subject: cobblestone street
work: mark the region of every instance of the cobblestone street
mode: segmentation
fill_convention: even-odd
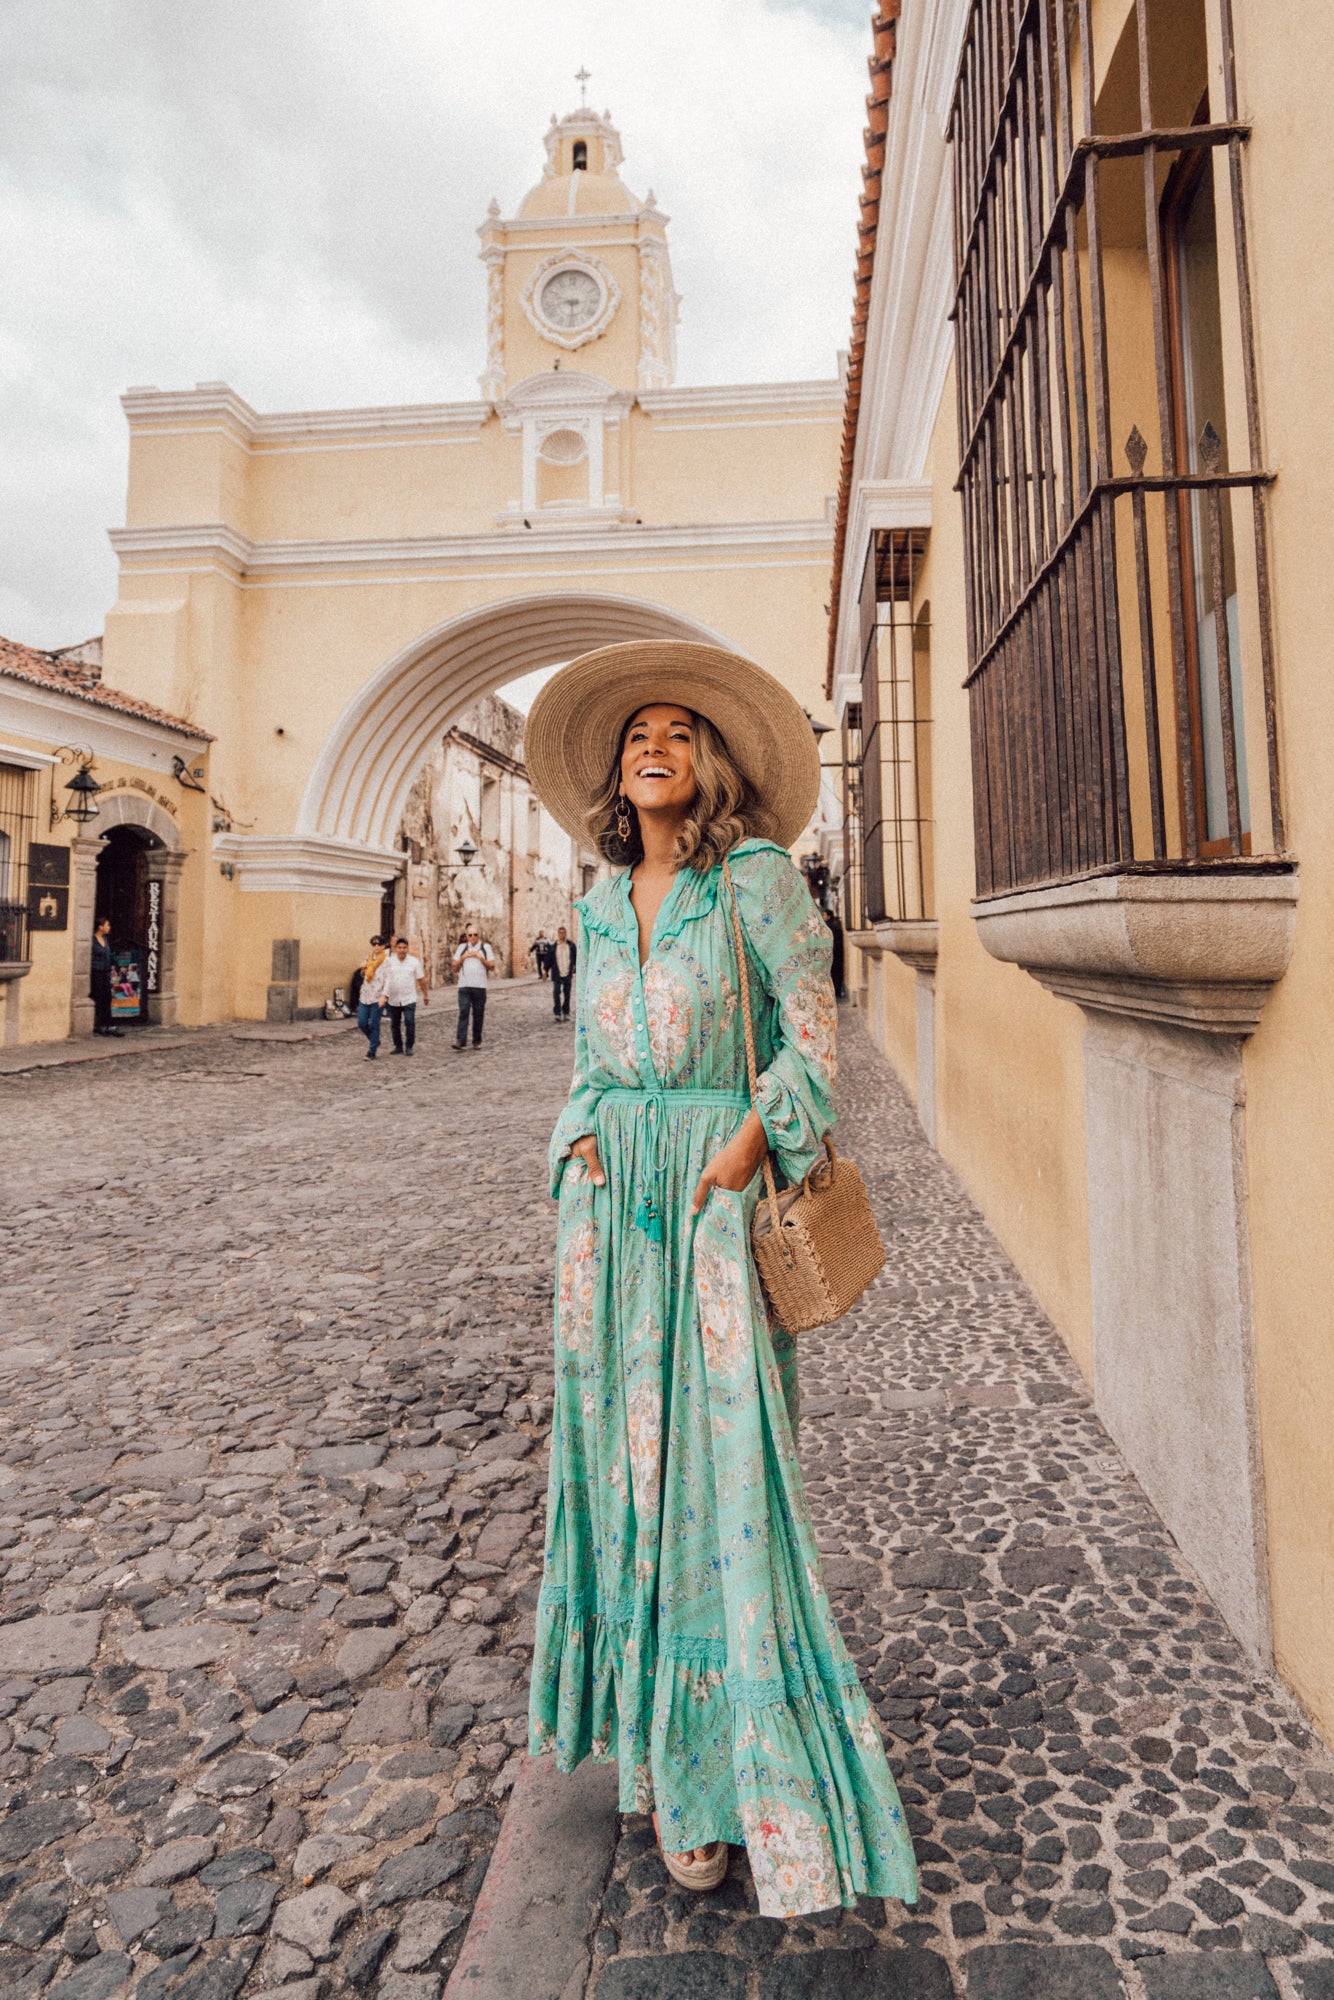
[[[429,1010],[414,1059],[364,1062],[356,1035],[274,1043],[216,1035],[156,1052],[0,1078],[6,1256],[0,1406],[0,2000],[224,2000],[281,1985],[288,2000],[436,2000],[461,1943],[523,1753],[527,1667],[541,1558],[554,1207],[544,1193],[545,1140],[570,1074],[571,1031],[550,1025],[548,989],[523,984],[495,993],[481,1053],[451,1054],[452,1007]],[[889,1270],[848,1320],[804,1340],[802,1454],[836,1608],[883,1721],[922,1863],[923,1900],[788,1923],[759,1917],[742,1853],[718,1894],[695,1897],[670,1886],[644,1820],[623,1821],[592,1944],[591,2000],[1334,2000],[1334,1768],[1285,1694],[1238,1650],[1102,1431],[1062,1346],[916,1121],[855,1016],[843,1011],[842,1139],[867,1174],[889,1249]]]

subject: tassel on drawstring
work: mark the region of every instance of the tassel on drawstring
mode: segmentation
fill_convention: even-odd
[[[659,1245],[663,1242],[664,1236],[662,1217],[654,1202],[652,1195],[641,1195],[634,1219],[634,1226],[645,1233],[649,1240]]]

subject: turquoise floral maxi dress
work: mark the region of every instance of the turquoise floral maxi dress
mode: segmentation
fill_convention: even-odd
[[[559,1199],[555,1401],[544,1568],[531,1695],[530,1748],[569,1772],[587,1755],[618,1759],[622,1811],[658,1811],[664,1847],[681,1852],[719,1840],[747,1847],[762,1914],[788,1917],[852,1902],[859,1893],[916,1901],[916,1868],[903,1813],[866,1697],[829,1608],[796,1455],[796,1344],[768,1321],[748,1249],[759,1178],[743,1194],[714,1189],[698,1218],[690,1205],[702,1168],[738,1128],[749,1106],[736,955],[722,870],[680,870],[660,910],[642,971],[628,870],[597,885],[582,901],[574,1084],[551,1141],[552,1189]],[[830,935],[787,853],[763,841],[745,840],[729,856],[747,943],[760,1075],[758,1109],[783,1175],[795,1183],[812,1164],[833,1118],[836,1009],[829,975]],[[594,1132],[608,1183],[598,1189],[570,1146]]]

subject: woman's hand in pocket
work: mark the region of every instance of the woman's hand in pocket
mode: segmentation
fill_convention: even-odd
[[[589,1133],[573,1143],[570,1150],[572,1157],[581,1160],[593,1184],[600,1187],[606,1185],[606,1176],[599,1157],[596,1138]]]
[[[706,1165],[697,1185],[691,1211],[697,1214],[703,1209],[713,1186],[731,1192],[741,1192],[748,1186],[759,1168],[768,1149],[767,1137],[758,1114],[752,1109],[737,1132]]]

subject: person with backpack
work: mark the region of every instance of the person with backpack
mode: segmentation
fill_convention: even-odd
[[[462,940],[452,956],[458,975],[458,1023],[453,1048],[461,1051],[466,1045],[470,1017],[474,1050],[481,1046],[488,985],[488,973],[497,967],[492,946],[483,942],[477,924],[468,924]]]
[[[357,1024],[367,1041],[366,1060],[374,1060],[378,1054],[384,997],[384,976],[387,957],[387,941],[383,936],[375,935],[370,939],[370,950],[366,960],[353,979]]]

